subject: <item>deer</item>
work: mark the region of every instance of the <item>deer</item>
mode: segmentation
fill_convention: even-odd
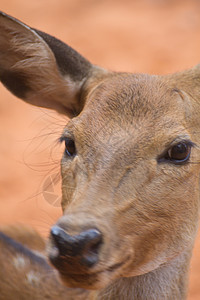
[[[198,228],[199,213],[200,135],[200,65],[173,74],[155,75],[111,71],[91,63],[72,48],[56,38],[36,29],[32,28],[1,11],[0,16],[0,79],[3,85],[17,97],[33,105],[51,109],[70,118],[59,140],[66,145],[61,162],[62,188],[62,208],[63,214],[51,228],[46,248],[35,249],[36,242],[28,243],[29,235],[24,228],[19,235],[14,233],[20,230],[2,230],[0,237],[2,252],[0,256],[4,267],[0,282],[1,293],[8,296],[2,299],[16,299],[15,294],[20,295],[17,299],[23,299],[24,291],[29,292],[29,299],[45,299],[45,291],[50,299],[119,299],[150,300],[167,299],[182,300],[187,298],[188,275],[193,246]],[[27,272],[35,272],[35,276],[27,281]],[[11,278],[18,265],[15,281]],[[24,259],[16,260],[21,255]],[[10,284],[5,284],[5,277]]]

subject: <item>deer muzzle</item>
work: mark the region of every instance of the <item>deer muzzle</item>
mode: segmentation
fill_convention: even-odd
[[[83,231],[76,235],[71,235],[67,233],[64,229],[56,225],[51,228],[50,236],[52,245],[54,249],[50,255],[50,260],[54,266],[60,270],[63,265],[70,265],[72,269],[74,268],[73,272],[80,272],[84,269],[89,269],[95,265],[98,261],[99,250],[101,246],[103,239],[101,232],[97,229],[93,228]]]

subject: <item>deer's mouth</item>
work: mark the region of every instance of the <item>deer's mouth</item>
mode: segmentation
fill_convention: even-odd
[[[125,265],[129,258],[126,259],[118,263],[112,265],[104,269],[94,272],[78,272],[78,270],[74,270],[74,272],[68,272],[68,269],[63,267],[58,269],[59,273],[63,282],[69,287],[73,288],[77,288],[94,289],[94,290],[104,288],[112,279],[117,277],[116,272],[118,273],[118,270]]]
[[[52,264],[57,270],[61,278],[65,285],[71,288],[81,288],[95,290],[99,289],[104,288],[113,280],[118,278],[121,273],[120,269],[124,269],[124,268],[130,261],[130,255],[118,262],[109,264],[109,257],[106,259],[100,260],[95,266],[91,267],[87,267],[81,263],[81,257],[77,256],[73,257],[60,255],[57,251],[55,254],[53,250],[52,255],[51,254],[51,249],[49,252],[49,258]]]
[[[77,235],[70,235],[61,227],[56,225],[52,228],[48,252],[49,254],[49,258],[54,267],[58,270],[62,279],[67,286],[72,287],[90,289],[98,289],[103,288],[114,279],[117,279],[122,272],[129,264],[131,259],[130,255],[128,255],[122,259],[120,255],[110,255],[111,252],[105,250],[105,243],[103,243],[103,235],[98,229],[89,229],[84,231]]]

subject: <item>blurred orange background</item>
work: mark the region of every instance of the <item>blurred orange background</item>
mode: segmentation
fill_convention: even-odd
[[[182,70],[190,67],[200,62],[200,0],[122,0],[36,0],[32,1],[18,0],[1,0],[1,10],[21,20],[31,26],[40,29],[57,37],[69,44],[92,62],[103,67],[118,71],[141,72],[156,74],[163,74]],[[62,213],[59,206],[60,194],[59,161],[64,145],[58,145],[57,141],[67,120],[53,112],[29,106],[13,96],[1,84],[0,89],[0,178],[0,224],[23,223],[33,225],[46,237],[50,227]],[[189,300],[195,300],[200,299],[200,287],[199,283],[200,271],[200,236],[195,246],[190,275]]]

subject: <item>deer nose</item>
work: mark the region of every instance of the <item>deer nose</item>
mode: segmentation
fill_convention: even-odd
[[[98,254],[100,246],[102,242],[102,235],[100,231],[96,229],[89,229],[80,233],[81,234],[70,236],[64,229],[56,225],[51,228],[51,237],[53,241],[54,245],[57,249],[58,253],[57,256],[65,259],[76,258],[76,256],[80,264],[87,267],[91,267],[98,262]]]

